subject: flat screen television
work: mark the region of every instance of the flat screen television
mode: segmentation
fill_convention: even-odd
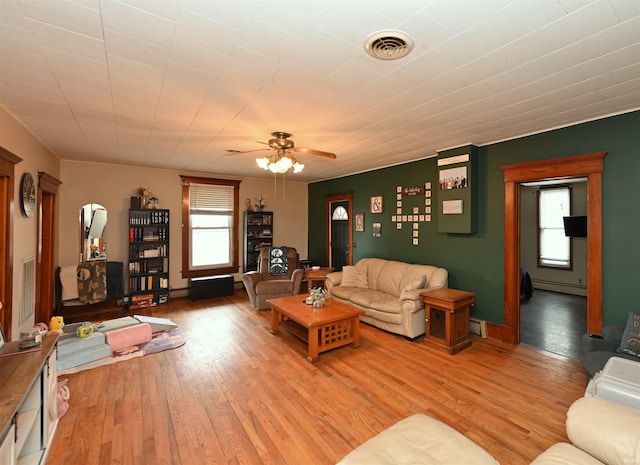
[[[587,216],[569,216],[567,217],[563,217],[565,233],[565,236],[570,237],[587,237]]]

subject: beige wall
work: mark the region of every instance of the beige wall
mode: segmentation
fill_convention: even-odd
[[[150,187],[160,200],[160,208],[170,208],[171,214],[170,247],[170,287],[175,290],[187,288],[187,281],[181,278],[181,229],[180,225],[181,201],[180,174],[187,175],[231,178],[213,173],[197,173],[70,161],[62,161],[45,147],[14,118],[0,107],[0,145],[24,160],[16,166],[16,179],[14,191],[15,207],[13,237],[13,319],[12,338],[16,340],[21,329],[33,326],[33,319],[20,323],[19,319],[22,294],[21,264],[23,259],[36,255],[37,239],[37,222],[35,216],[25,219],[19,212],[19,181],[23,173],[28,172],[37,180],[37,172],[44,172],[61,181],[56,200],[58,241],[55,247],[58,265],[67,265],[77,263],[80,251],[79,208],[86,203],[100,203],[108,209],[108,220],[106,228],[107,251],[109,260],[127,262],[128,212],[131,196],[137,194],[139,187]],[[295,182],[292,176],[286,178],[283,197],[283,184],[281,178],[275,184],[273,178],[243,179],[240,185],[240,202],[242,209],[246,198],[253,198],[261,194],[267,197],[267,210],[274,211],[275,224],[273,230],[276,245],[287,245],[297,248],[302,259],[307,258],[307,196],[307,184]],[[243,249],[241,240],[238,246],[241,265]],[[237,274],[235,280],[241,280]]]
[[[19,201],[20,189],[20,180],[25,172],[29,172],[37,182],[39,172],[44,172],[59,179],[59,160],[53,153],[46,148],[16,120],[0,106],[0,145],[23,160],[15,166],[14,203],[13,247],[11,252],[13,256],[13,264],[12,339],[17,340],[21,329],[32,327],[35,321],[30,320],[20,323],[20,316],[22,276],[22,261],[29,257],[35,257],[37,242],[37,220],[35,212],[31,218],[25,218],[21,213]]]
[[[109,211],[105,235],[108,260],[126,263],[128,252],[128,211],[130,204],[130,197],[137,194],[140,187],[148,187],[159,199],[159,208],[169,208],[171,217],[170,238],[170,288],[174,290],[186,289],[189,282],[181,277],[181,190],[180,175],[233,178],[212,173],[198,173],[117,165],[89,163],[64,160],[61,164],[60,213],[59,231],[61,239],[59,250],[59,265],[68,265],[78,263],[80,250],[79,211],[85,203],[99,203]],[[240,204],[243,209],[246,198],[253,198],[261,194],[266,196],[267,210],[274,211],[274,226],[273,230],[275,245],[285,245],[297,248],[301,258],[307,258],[307,184],[291,181],[292,176],[286,178],[283,197],[283,185],[280,177],[275,184],[273,178],[257,179],[242,179],[240,186]],[[239,248],[239,260],[242,265],[243,250],[241,237]],[[233,279],[240,281],[239,273]]]

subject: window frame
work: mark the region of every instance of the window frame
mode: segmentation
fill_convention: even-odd
[[[233,180],[180,175],[182,187],[182,271],[181,269],[182,278],[193,278],[216,275],[239,273],[239,251],[240,223],[239,192],[240,180]],[[190,253],[189,255],[191,237],[190,218],[190,199],[189,194],[191,183],[196,184],[234,186],[232,233],[231,243],[233,248],[232,255],[232,262],[231,266],[202,269],[190,269]]]
[[[542,229],[540,224],[541,220],[540,207],[541,209],[540,197],[542,192],[546,190],[551,190],[564,189],[568,190],[569,208],[568,216],[572,215],[573,193],[571,184],[558,184],[556,185],[539,187],[537,191],[536,217],[537,235],[537,251],[536,255],[538,268],[544,268],[557,270],[572,271],[573,269],[573,238],[568,236],[569,244],[569,254],[568,265],[555,265],[547,263],[543,263],[541,260],[541,233]]]

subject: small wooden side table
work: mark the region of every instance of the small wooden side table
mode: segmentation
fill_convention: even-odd
[[[422,292],[420,296],[420,302],[425,306],[426,314],[426,331],[424,343],[439,350],[446,352],[452,355],[472,345],[469,329],[469,317],[470,307],[475,303],[475,294],[470,292],[446,288]]]
[[[330,267],[320,267],[319,269],[315,269],[309,268],[305,269],[305,273],[304,277],[307,279],[308,285],[308,290],[318,287],[323,287],[321,288],[326,289],[326,275],[334,271],[334,268]]]

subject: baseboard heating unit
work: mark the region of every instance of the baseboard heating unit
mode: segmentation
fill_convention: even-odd
[[[214,276],[210,276],[190,279],[190,283],[189,296],[191,300],[200,300],[225,296],[229,296],[234,294],[234,283],[232,275],[218,275]]]

